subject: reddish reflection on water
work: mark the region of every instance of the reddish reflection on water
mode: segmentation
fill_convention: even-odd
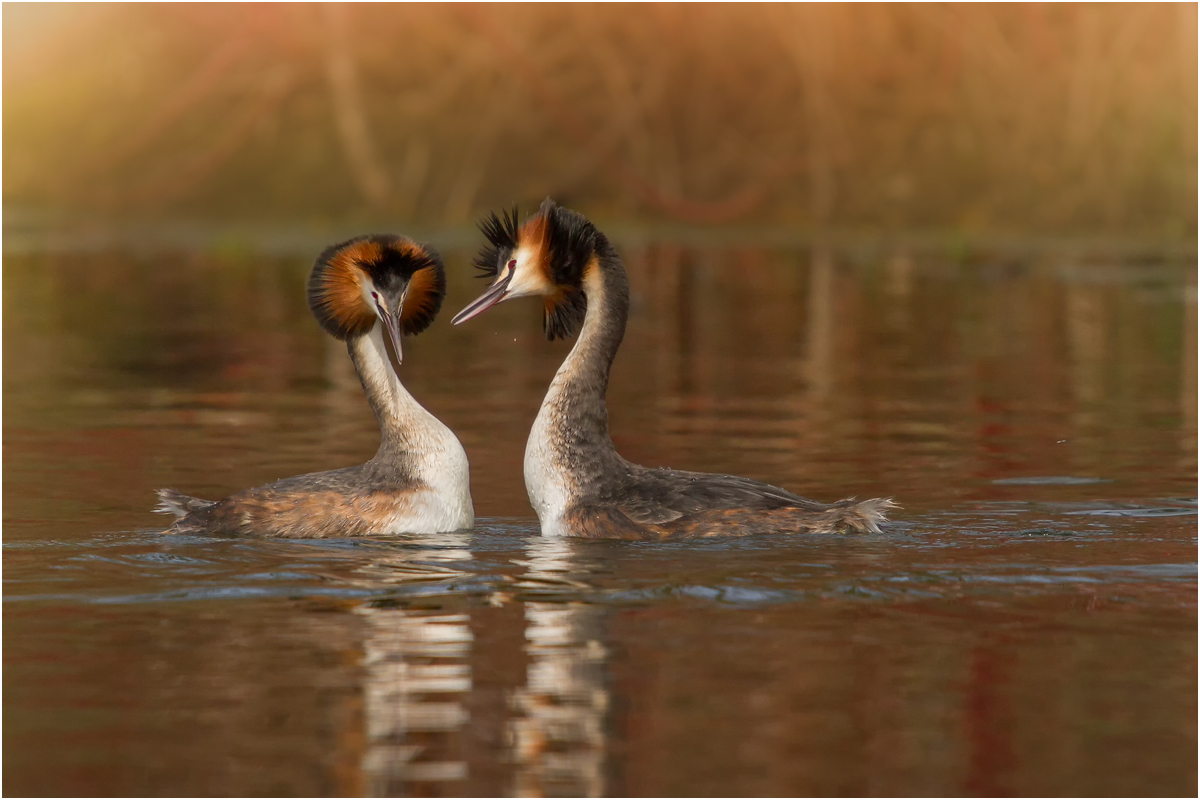
[[[303,305],[304,261],[112,255],[5,258],[5,487],[4,790],[10,794],[653,794],[1194,794],[1196,790],[1196,325],[1193,268],[1062,256],[976,260],[659,246],[625,248],[635,291],[632,322],[610,389],[614,438],[625,456],[644,463],[753,475],[821,499],[892,494],[905,507],[883,536],[776,538],[691,545],[555,541],[538,538],[520,479],[524,440],[545,386],[567,347],[540,339],[535,309],[511,303],[460,329],[440,322],[406,349],[406,385],[464,439],[480,524],[474,533],[379,542],[298,543],[160,538],[149,510],[153,489],[168,484],[210,498],[278,477],[359,462],[373,452],[377,435],[343,349],[324,340]],[[451,311],[473,296],[462,257],[451,253]]]

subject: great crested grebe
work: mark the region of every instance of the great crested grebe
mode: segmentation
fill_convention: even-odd
[[[170,489],[160,490],[158,511],[179,516],[169,533],[250,534],[294,538],[348,537],[397,533],[440,533],[470,528],[474,523],[466,453],[455,435],[407,392],[387,353],[390,342],[397,365],[402,359],[401,335],[415,335],[427,328],[439,312],[445,293],[445,267],[436,252],[400,235],[362,236],[326,249],[317,259],[306,287],[310,309],[326,332],[345,343],[382,433],[381,445],[372,460],[358,466],[298,476],[240,492],[220,501],[199,500]]]
[[[476,260],[476,266],[495,281],[487,291],[453,318],[457,325],[510,298],[534,295],[543,297],[543,327],[550,340],[571,335],[583,324],[576,343],[554,377],[530,432],[524,459],[524,477],[530,499],[545,535],[636,539],[669,536],[705,536],[756,533],[878,532],[886,510],[895,506],[889,498],[821,504],[768,484],[742,477],[643,467],[626,461],[616,451],[610,437],[605,397],[611,366],[625,332],[629,305],[629,284],[622,261],[604,235],[583,216],[546,200],[533,216],[519,226],[516,209],[500,218],[493,214],[480,225],[489,243]]]

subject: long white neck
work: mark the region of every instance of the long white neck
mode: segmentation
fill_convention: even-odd
[[[606,264],[594,263],[585,273],[583,288],[587,301],[585,318],[578,339],[553,379],[532,427],[525,452],[524,473],[530,501],[539,517],[544,535],[558,534],[556,521],[568,504],[584,499],[599,486],[605,475],[625,464],[614,448],[609,433],[605,397],[611,365],[624,334],[628,309],[628,282],[620,262],[614,259]]]
[[[468,527],[473,517],[469,488],[469,471],[465,451],[452,431],[423,407],[404,387],[392,365],[384,339],[382,324],[377,323],[367,335],[351,339],[348,348],[369,403],[376,417],[382,436],[380,447],[372,462],[381,467],[391,466],[424,483],[431,489],[464,509],[469,516]]]

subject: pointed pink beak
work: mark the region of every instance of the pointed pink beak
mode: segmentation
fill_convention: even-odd
[[[400,308],[398,308],[395,315],[389,314],[384,304],[376,297],[376,305],[377,315],[383,323],[384,327],[393,346],[397,365],[402,364],[403,358],[398,320],[400,315]],[[400,304],[402,309],[403,297]]]
[[[505,294],[515,272],[515,260],[510,260],[506,266],[506,273],[499,279],[482,295],[459,312],[452,320],[452,324],[457,325],[475,317],[505,299]]]

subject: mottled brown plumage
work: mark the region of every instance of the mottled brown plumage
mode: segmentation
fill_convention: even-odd
[[[177,496],[183,497],[188,514],[174,525],[170,532],[235,536],[254,535],[287,538],[349,537],[371,535],[387,529],[391,520],[407,516],[430,488],[405,476],[402,471],[388,472],[370,464],[285,479],[266,486],[248,489],[217,502],[197,501],[166,489],[159,492],[166,511]]]

